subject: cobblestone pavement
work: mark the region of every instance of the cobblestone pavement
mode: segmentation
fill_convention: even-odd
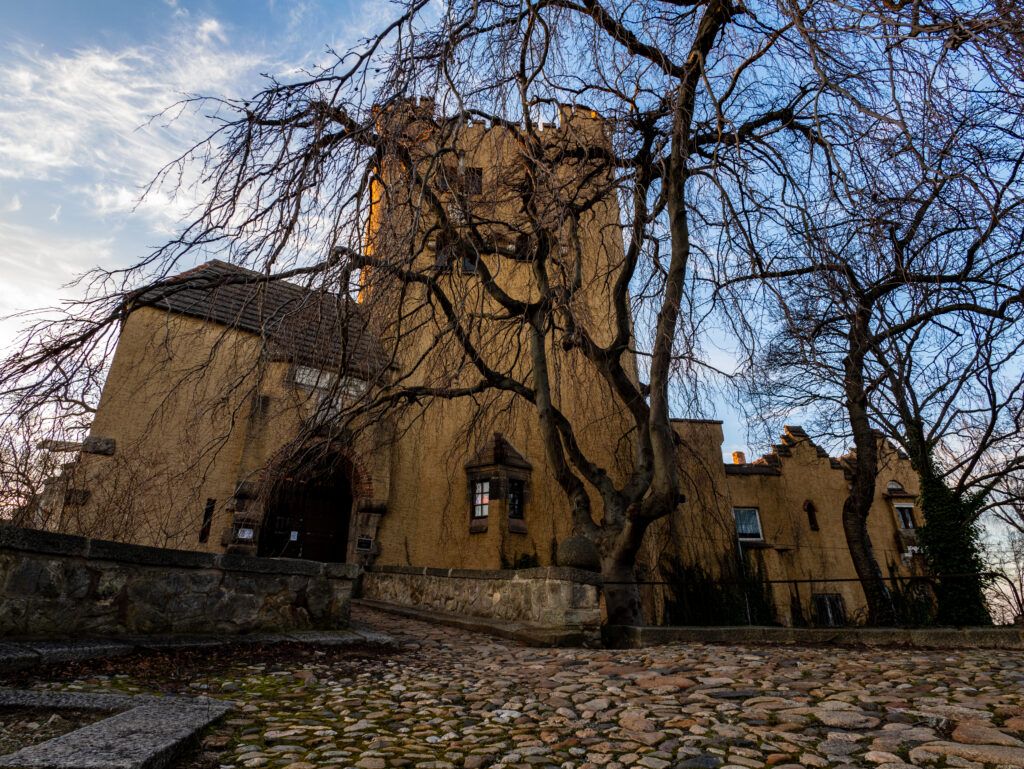
[[[240,664],[228,675],[211,673],[192,680],[191,688],[239,702],[239,709],[207,739],[199,765],[257,769],[310,769],[326,767],[445,769],[452,767],[560,767],[564,769],[715,769],[876,766],[1024,767],[1024,657],[1019,652],[870,650],[682,645],[628,651],[535,649],[359,609],[358,618],[405,641],[400,651],[358,659],[307,658],[303,663]]]

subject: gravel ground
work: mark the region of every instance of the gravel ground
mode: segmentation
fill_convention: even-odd
[[[62,709],[58,711],[26,708],[8,708],[0,707],[0,756],[17,751],[22,748],[37,744],[69,732],[100,719],[109,714],[93,711],[83,711]]]
[[[52,671],[49,680],[36,680],[33,685],[94,689],[188,691],[236,701],[239,708],[206,737],[203,747],[180,765],[192,769],[311,769],[326,767],[445,769],[496,767],[582,769],[739,769],[874,766],[891,769],[909,766],[1024,767],[1024,656],[1016,652],[713,646],[683,644],[640,650],[531,649],[500,640],[358,609],[357,618],[404,641],[401,649],[383,654],[305,649],[267,653],[257,650],[186,658],[110,660],[108,669]]]

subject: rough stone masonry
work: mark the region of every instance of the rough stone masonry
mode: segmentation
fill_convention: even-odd
[[[334,628],[347,626],[353,587],[360,573],[358,566],[283,559],[269,559],[153,548],[0,525],[0,637],[51,637],[83,634],[97,636],[164,633],[239,633],[307,628]]]

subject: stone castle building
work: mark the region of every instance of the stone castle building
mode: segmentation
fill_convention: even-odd
[[[375,416],[356,430],[323,431],[324,417],[369,394],[381,376],[454,386],[466,381],[464,361],[437,340],[446,324],[423,294],[389,280],[387,270],[363,270],[360,297],[276,280],[214,260],[169,280],[141,297],[126,316],[89,438],[52,488],[43,524],[61,530],[150,545],[368,564],[493,569],[551,565],[572,529],[568,505],[549,464],[534,412],[511,397],[446,399]],[[850,458],[830,458],[800,427],[789,427],[770,453],[749,463],[740,453],[723,463],[721,422],[679,418],[680,468],[688,501],[651,529],[638,571],[649,583],[649,613],[671,622],[695,615],[686,598],[738,577],[755,578],[767,607],[763,622],[830,624],[854,621],[865,605],[840,524]],[[507,293],[529,292],[529,261],[518,257],[514,207],[501,190],[513,188],[520,166],[502,128],[461,125],[451,180],[485,220],[494,252],[481,260]],[[473,295],[479,262],[446,250],[442,232],[419,233],[405,213],[414,205],[401,185],[388,186],[387,160],[379,172],[366,249],[384,255],[416,242],[403,265],[434,270],[481,307],[478,335],[489,347],[514,347],[515,338],[488,326],[487,300]],[[883,442],[882,468],[869,527],[878,560],[889,573],[906,576],[914,570],[917,479],[905,457]],[[627,423],[593,377],[584,377],[573,352],[553,349],[560,409],[579,427],[578,440],[588,453],[614,469],[629,441]],[[579,313],[590,320],[613,316],[607,276],[622,257],[618,200],[612,192],[596,198],[579,219]],[[546,129],[556,143],[569,134],[600,142],[603,128],[595,115],[564,109],[561,126]],[[425,131],[411,115],[399,131]],[[572,167],[558,184],[573,183]],[[417,143],[437,141],[428,131]],[[529,364],[512,359],[509,370]]]

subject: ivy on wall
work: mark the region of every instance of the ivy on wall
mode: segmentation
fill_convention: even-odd
[[[936,623],[942,625],[991,625],[991,620],[983,597],[986,581],[980,543],[980,532],[977,520],[985,499],[983,494],[958,494],[932,473],[924,473],[921,478],[921,500],[926,522],[919,530],[919,541],[926,564],[935,581],[935,593],[937,602]]]

